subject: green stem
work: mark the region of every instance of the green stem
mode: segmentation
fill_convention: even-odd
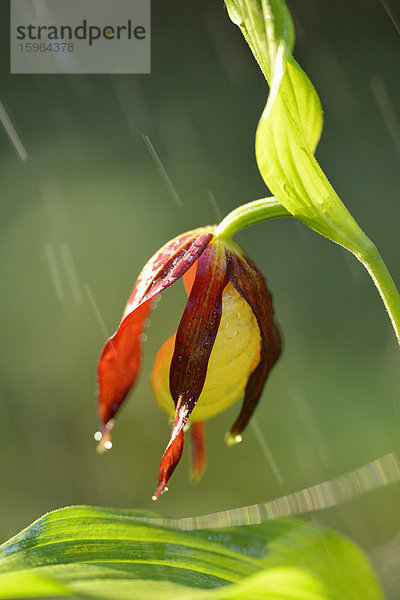
[[[225,217],[218,226],[215,232],[216,238],[223,239],[230,239],[239,231],[244,228],[269,219],[287,216],[292,216],[279,202],[276,198],[272,197],[254,201],[243,205],[237,208]]]
[[[379,292],[392,323],[398,341],[400,346],[400,296],[395,284],[378,250],[371,240],[367,238],[362,242],[363,250],[354,254],[366,268]],[[240,206],[226,216],[218,226],[215,232],[215,236],[220,239],[229,240],[238,232],[247,227],[266,220],[279,217],[292,216],[279,202],[274,196],[254,201]]]
[[[400,345],[400,297],[399,292],[380,254],[373,242],[369,241],[368,247],[363,251],[355,255],[368,271],[376,286],[391,320],[397,339]]]

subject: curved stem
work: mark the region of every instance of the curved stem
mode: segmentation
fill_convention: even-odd
[[[400,345],[400,297],[399,292],[380,254],[373,242],[369,240],[368,247],[362,252],[355,255],[368,271],[376,286],[391,320],[397,339]]]
[[[215,232],[216,238],[225,239],[230,239],[239,231],[244,228],[269,219],[287,216],[292,216],[279,202],[276,198],[271,197],[258,200],[242,205],[227,215],[218,226]]]
[[[361,245],[363,249],[354,253],[357,258],[366,268],[379,292],[392,323],[398,341],[400,346],[400,294],[379,252],[373,242],[365,237]],[[248,203],[237,208],[226,216],[216,228],[215,237],[221,239],[229,240],[238,232],[247,227],[266,220],[279,217],[292,216],[279,202],[275,197],[270,197]]]

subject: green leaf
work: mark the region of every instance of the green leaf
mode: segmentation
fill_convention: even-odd
[[[270,86],[270,91],[267,104],[259,123],[256,136],[256,158],[261,175],[271,191],[283,206],[294,216],[319,233],[347,248],[359,257],[365,255],[372,244],[356,223],[337,195],[314,157],[314,152],[320,136],[322,127],[322,112],[318,96],[310,80],[291,55],[294,37],[290,14],[283,0],[226,0],[230,17],[241,29]]]
[[[285,216],[285,210],[322,235],[350,250],[366,267],[382,298],[400,345],[400,295],[381,256],[373,243],[358,226],[337,195],[313,155],[322,130],[322,111],[317,94],[310,80],[293,58],[294,31],[291,17],[284,0],[225,0],[231,20],[239,26],[253,53],[270,87],[270,93],[256,133],[256,158],[261,175],[275,198],[248,204],[226,218],[220,225],[219,235],[232,235],[241,228],[260,220],[277,216]],[[280,212],[276,204],[276,198],[283,208]]]
[[[78,506],[48,513],[0,547],[0,599],[64,596],[105,600],[143,599],[246,600],[266,599],[283,600],[342,600],[353,598],[377,600],[382,598],[377,581],[364,555],[353,543],[336,533],[296,521],[278,520],[256,525],[192,531],[183,531],[172,527],[172,521],[146,513]]]

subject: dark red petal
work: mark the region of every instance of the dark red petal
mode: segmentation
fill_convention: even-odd
[[[145,320],[151,308],[151,301],[147,301],[139,306],[136,311],[122,321],[116,333],[106,343],[102,351],[98,365],[97,375],[98,379],[98,390],[99,412],[102,422],[105,426],[113,417],[136,379],[140,368],[141,348],[141,336],[143,332]]]
[[[201,478],[205,469],[206,463],[206,456],[204,438],[204,422],[193,422],[190,429],[191,437],[191,481],[198,482]]]
[[[175,420],[171,437],[171,441],[184,426],[196,404],[204,385],[209,359],[217,333],[222,313],[222,293],[228,282],[224,246],[219,243],[211,243],[205,250],[197,262],[196,275],[185,310],[177,330],[174,353],[171,361],[170,376],[170,391],[176,406]]]
[[[198,258],[202,253],[213,237],[212,228],[201,228],[184,234],[172,240],[162,247],[147,263],[140,274],[124,311],[123,318],[127,316],[143,302],[153,298],[167,287],[176,282],[190,267]]]
[[[106,343],[101,354],[98,367],[98,387],[99,413],[104,426],[112,419],[127,394],[137,378],[141,359],[141,334],[153,300],[157,295],[180,278],[201,255],[213,236],[210,228],[203,228],[180,236],[167,244],[153,256],[141,272],[124,312],[122,320],[116,332]]]
[[[247,425],[259,401],[267,376],[281,354],[281,342],[279,330],[274,320],[274,315],[272,298],[262,274],[247,256],[239,256],[227,249],[226,253],[229,278],[233,285],[251,307],[258,323],[261,339],[261,347],[260,362],[249,378],[246,386],[244,402],[240,414],[231,428],[226,441],[231,444],[241,440],[240,435]]]
[[[167,491],[166,485],[180,459],[183,450],[184,442],[184,432],[183,428],[176,437],[171,441],[163,455],[160,466],[158,481],[158,486],[153,496],[153,500],[155,500],[165,491]]]

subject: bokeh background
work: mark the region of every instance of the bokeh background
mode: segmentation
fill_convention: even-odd
[[[152,74],[135,76],[9,75],[8,2],[1,2],[1,99],[29,156],[23,163],[4,132],[0,132],[1,169],[0,280],[1,345],[0,350],[0,539],[6,539],[48,510],[75,503],[150,509],[175,517],[202,514],[265,501],[331,478],[399,448],[400,353],[384,307],[366,271],[350,254],[290,218],[262,224],[240,233],[237,238],[268,279],[285,342],[285,353],[271,376],[255,418],[283,477],[279,482],[252,427],[239,446],[228,449],[222,440],[237,412],[237,405],[207,425],[209,465],[201,484],[189,485],[186,453],[171,481],[170,490],[156,505],[151,501],[161,456],[169,436],[168,419],[156,408],[148,382],[155,351],[176,328],[186,298],[181,285],[164,293],[147,329],[141,380],[121,411],[113,436],[114,449],[105,456],[96,455],[93,434],[98,425],[95,392],[96,363],[106,336],[115,330],[127,298],[144,263],[166,241],[185,230],[216,222],[239,204],[268,195],[254,160],[254,134],[267,94],[266,84],[238,29],[230,21],[221,1],[185,2],[166,0],[152,6]],[[305,3],[290,2],[297,30],[296,56],[315,84],[324,108],[326,126],[316,154],[331,182],[360,225],[377,244],[396,282],[400,283],[399,205],[400,113],[399,35],[380,0],[309,0]],[[400,487],[393,486],[318,515],[318,520],[351,536],[369,552],[391,597],[399,597]],[[179,197],[172,196],[142,137],[149,137]],[[400,19],[399,5],[392,2],[393,18]]]

